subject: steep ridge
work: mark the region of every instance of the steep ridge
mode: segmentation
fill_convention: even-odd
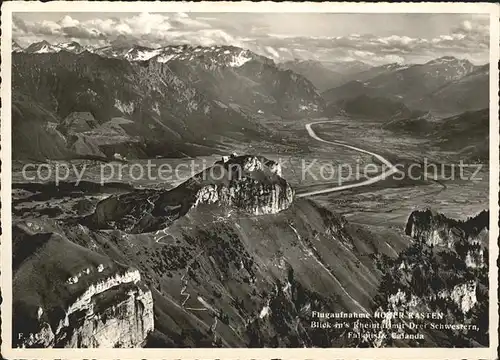
[[[257,114],[293,118],[321,114],[325,103],[312,83],[300,75],[278,68],[273,61],[240,48],[230,47],[197,48],[189,47],[171,47],[163,49],[166,53],[157,55],[146,61],[127,61],[130,47],[122,57],[104,57],[85,51],[74,53],[65,50],[76,48],[76,44],[67,44],[66,48],[56,52],[13,52],[13,136],[17,138],[14,154],[35,158],[51,158],[57,154],[66,153],[80,155],[110,156],[121,151],[130,151],[128,157],[148,157],[184,154],[196,155],[203,151],[213,153],[223,137],[241,140],[256,137],[263,140],[270,135],[256,120]],[[69,115],[88,111],[99,124],[120,122],[121,134],[109,137],[96,127],[69,137],[60,131],[60,123]],[[28,127],[39,134],[37,142],[27,142],[24,135]],[[49,45],[40,43],[32,46],[41,49]],[[132,48],[137,54],[143,50]],[[121,119],[130,120],[126,125]]]
[[[13,315],[16,320],[13,332],[13,346],[18,347],[137,347],[142,345],[154,326],[152,295],[142,282],[138,271],[111,261],[108,257],[96,253],[71,242],[59,234],[40,232],[36,224],[29,222],[17,224],[13,232],[13,294],[14,298]]]
[[[135,233],[157,231],[169,226],[173,221],[186,214],[189,210],[202,204],[215,204],[234,207],[254,215],[269,214],[275,214],[289,207],[293,200],[294,192],[290,185],[281,176],[281,170],[278,163],[261,157],[251,156],[231,156],[215,163],[212,167],[205,169],[177,187],[169,191],[159,190],[147,190],[109,197],[97,204],[95,212],[87,218],[89,226],[98,228],[109,227]]]
[[[422,101],[428,104],[425,106],[431,109],[436,109],[453,113],[457,113],[466,111],[477,110],[489,107],[489,63],[478,68],[471,73],[459,79],[446,84],[434,92],[425,97]]]
[[[110,148],[109,153],[113,154],[128,146],[137,153],[144,152],[155,144],[161,144],[163,148],[163,155],[177,151],[189,150],[189,144],[200,142],[210,145],[210,137],[224,131],[233,132],[233,136],[239,137],[243,127],[249,136],[257,133],[258,126],[241,113],[228,107],[221,107],[174,74],[167,66],[143,66],[122,60],[102,58],[94,54],[84,53],[77,55],[65,52],[53,54],[31,55],[14,53],[13,60],[13,106],[16,110],[12,136],[21,138],[26,125],[37,129],[47,137],[51,135],[51,129],[58,130],[63,119],[75,112],[89,112],[100,125],[118,118],[123,118],[132,121],[127,125],[119,125],[125,132],[124,136],[111,143],[104,132],[97,141],[92,133],[80,132],[81,136],[101,151],[106,152],[103,142]],[[33,157],[37,155],[29,148],[35,144],[18,141],[15,154],[30,153]],[[52,149],[50,143],[39,142],[40,155],[50,157]],[[69,148],[75,141],[69,137],[64,137]],[[50,116],[51,121],[46,121],[43,115]],[[200,134],[205,134],[205,142]],[[133,139],[139,137],[139,142]],[[50,148],[45,152],[44,147]]]
[[[444,314],[444,319],[437,321],[427,320],[427,325],[417,331],[426,335],[425,339],[394,340],[389,337],[381,342],[369,342],[371,346],[406,344],[412,346],[450,346],[463,347],[488,346],[488,245],[489,211],[483,211],[476,216],[464,221],[450,219],[443,215],[427,209],[423,211],[414,211],[409,217],[406,228],[406,234],[414,238],[414,243],[399,255],[397,259],[383,262],[383,266],[387,268],[376,299],[375,311],[413,312],[428,313],[432,312]],[[405,320],[393,318],[390,322],[395,324]],[[416,333],[417,330],[405,328],[406,333]],[[380,331],[395,332],[387,329]]]
[[[44,40],[39,42],[32,44],[25,49],[24,48],[23,52],[28,53],[38,54],[49,53],[56,53],[62,50],[60,47],[51,45],[50,43]]]
[[[283,70],[270,59],[246,49],[233,46],[212,46],[208,47],[183,45],[172,45],[153,49],[137,45],[123,44],[114,44],[103,48],[92,50],[97,54],[106,57],[126,60],[132,62],[140,62],[148,60],[153,63],[171,64],[171,70],[177,74],[181,73],[188,78],[190,83],[202,93],[213,90],[212,94],[216,100],[220,100],[228,105],[235,103],[239,106],[245,105],[255,112],[267,104],[274,103],[282,106],[269,109],[272,113],[288,116],[295,113],[306,114],[310,112],[320,112],[323,104],[321,98],[312,84],[306,79],[299,75]],[[304,101],[294,105],[287,102],[292,108],[283,108],[284,99],[290,97]],[[65,45],[57,45],[66,49]],[[238,81],[235,89],[234,81]]]
[[[437,121],[429,114],[423,116],[395,119],[384,124],[385,128],[397,132],[409,134],[416,137],[422,137],[430,140],[433,145],[437,146],[442,150],[453,151],[463,160],[467,159],[468,161],[485,163],[489,158],[489,110],[488,108],[476,111],[469,111]]]
[[[377,266],[380,258],[392,258],[407,246],[407,239],[396,230],[372,231],[347,222],[344,218],[306,199],[294,199],[293,190],[281,176],[278,164],[259,156],[234,156],[223,159],[178,187],[170,191],[137,190],[102,200],[90,216],[76,217],[68,213],[63,221],[41,217],[30,221],[37,234],[56,234],[51,236],[93,251],[97,259],[92,266],[86,265],[92,277],[101,262],[108,269],[105,259],[111,259],[127,268],[139,270],[142,282],[150,289],[154,302],[154,331],[147,336],[145,347],[193,346],[206,347],[345,346],[345,335],[341,329],[320,329],[311,327],[312,312],[367,312],[373,305],[372,301],[383,273]],[[66,271],[61,283],[77,276],[78,284],[84,284],[87,273],[79,268]],[[39,283],[44,284],[47,273],[41,273]],[[209,171],[218,167],[225,170],[222,174]],[[84,344],[97,345],[84,337]],[[125,284],[115,287],[119,291]]]

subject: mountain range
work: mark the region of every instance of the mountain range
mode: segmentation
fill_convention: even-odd
[[[400,101],[393,100],[383,97],[372,97],[364,94],[353,98],[339,100],[336,105],[343,110],[347,114],[359,118],[363,118],[385,122],[389,122],[398,119],[409,119],[424,115],[424,111],[409,109],[405,104]]]
[[[275,117],[285,120],[346,114],[353,117],[370,117],[388,121],[399,119],[417,119],[419,115],[429,111],[441,118],[489,107],[488,93],[489,65],[476,66],[468,61],[447,56],[421,64],[389,64],[373,67],[361,62],[326,62],[297,60],[278,64],[271,59],[248,50],[232,46],[166,46],[154,49],[118,41],[108,46],[96,48],[70,42],[53,45],[44,40],[23,49],[13,41],[13,112],[14,157],[36,159],[78,157],[110,158],[117,154],[126,157],[184,156],[211,153],[224,149],[227,142],[256,138],[272,142],[281,141],[281,136],[263,125],[261,120]]]
[[[54,46],[42,41],[21,52],[13,52],[13,136],[15,140],[14,155],[21,158],[55,158],[75,155],[108,157],[112,154],[126,152],[123,156],[133,157],[184,154],[194,155],[205,147],[214,150],[226,138],[238,141],[252,137],[269,138],[272,134],[263,128],[256,118],[263,115],[290,118],[322,114],[324,101],[312,83],[304,77],[291,71],[278,68],[273,61],[246,50],[230,46],[204,48],[183,46],[166,47],[153,55],[143,48],[102,48],[94,53],[82,49],[74,43]],[[92,118],[86,131],[77,131],[67,124],[84,123],[89,116]],[[37,141],[31,141],[35,133]]]
[[[326,91],[322,94],[326,101],[334,103],[338,101],[364,95],[375,97],[385,97],[391,100],[401,101],[411,108],[422,110],[432,110],[438,112],[446,112],[457,113],[469,110],[477,110],[488,106],[488,81],[489,65],[477,66],[466,60],[446,56],[428,62],[424,64],[404,65],[391,64],[368,70],[354,76],[354,79],[344,84]]]
[[[283,68],[289,69],[308,78],[321,92],[343,84],[349,81],[354,74],[366,71],[372,67],[365,63],[358,61],[330,62],[322,62],[315,60],[294,60],[292,61],[288,61],[281,64]]]
[[[429,119],[428,113],[422,116],[414,116],[406,118],[397,118],[382,125],[386,128],[402,134],[425,138],[432,141],[432,143],[442,150],[449,151],[460,155],[461,159],[466,159],[471,162],[487,162],[489,158],[489,109],[485,108],[477,111],[468,111],[461,114],[448,117],[439,120]]]

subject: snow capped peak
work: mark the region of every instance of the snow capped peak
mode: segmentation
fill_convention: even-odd
[[[130,61],[143,61],[148,60],[154,57],[159,55],[161,52],[161,48],[159,49],[153,49],[145,47],[139,46],[135,46],[128,50],[124,56],[124,58]]]
[[[427,63],[429,65],[446,64],[446,63],[455,62],[459,60],[454,57],[450,56],[445,56],[435,59],[432,60]]]
[[[231,61],[229,62],[229,66],[234,67],[239,67],[241,66],[252,59],[252,58],[246,55],[245,52],[246,51],[242,51],[237,55],[233,55],[233,57]]]
[[[73,42],[61,43],[57,44],[56,46],[64,50],[77,52],[81,52],[83,48],[80,44],[74,41]]]
[[[62,50],[61,49],[60,47],[54,46],[47,42],[47,41],[44,40],[39,42],[31,44],[29,47],[25,49],[25,52],[30,53],[34,53],[38,54],[45,53],[56,53]]]
[[[181,45],[179,46],[169,46],[162,48],[153,50],[156,55],[150,59],[162,63],[164,63],[175,60],[188,62],[196,60],[200,62],[204,66],[240,67],[257,56],[248,50],[230,46],[217,46],[205,47],[199,46],[193,47],[191,46]]]
[[[77,54],[79,54],[85,51],[89,51],[92,52],[94,48],[87,46],[83,46],[78,43],[79,42],[73,41],[72,42],[62,43],[57,44],[56,46],[62,50],[63,50]]]
[[[443,65],[441,64],[450,65],[466,65],[470,64],[473,65],[466,59],[459,59],[452,56],[444,56],[427,62],[427,65]]]
[[[29,53],[56,53],[62,50],[78,54],[88,51],[104,57],[123,59],[133,62],[138,61],[147,61],[149,60],[164,63],[176,60],[186,62],[195,61],[202,66],[209,67],[240,67],[253,59],[260,58],[264,61],[268,59],[249,50],[227,45],[205,47],[203,46],[193,46],[185,44],[179,45],[172,45],[156,48],[150,48],[145,46],[124,44],[125,43],[113,44],[98,48],[93,48],[81,45],[75,41],[53,45],[44,40],[40,42],[32,44],[25,51]],[[19,46],[13,46],[13,51],[23,51]]]
[[[23,50],[23,49],[16,41],[12,41],[12,52],[22,52]]]

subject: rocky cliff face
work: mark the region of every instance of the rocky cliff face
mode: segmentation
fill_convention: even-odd
[[[405,233],[428,246],[436,246],[445,248],[456,251],[462,261],[469,267],[484,267],[487,261],[485,257],[485,248],[487,247],[489,231],[488,230],[489,218],[488,220],[489,212],[485,211],[465,221],[460,221],[448,218],[442,214],[427,209],[423,211],[414,211],[410,216],[408,220]]]
[[[29,334],[18,346],[135,346],[145,338],[147,347],[329,347],[345,346],[344,329],[321,329],[312,327],[313,312],[369,312],[382,274],[374,260],[383,255],[393,257],[408,245],[396,229],[384,232],[349,223],[342,217],[310,200],[293,198],[293,191],[282,177],[279,164],[259,156],[234,156],[225,157],[171,191],[137,190],[127,186],[119,190],[82,183],[77,189],[93,201],[79,217],[68,206],[78,198],[73,184],[64,184],[53,191],[50,184],[31,184],[23,191],[43,194],[64,203],[56,219],[52,212],[30,212],[30,227],[35,234],[27,241],[14,243],[15,288],[14,293],[16,325],[14,340],[21,334]],[[154,323],[150,316],[151,295],[153,299]],[[104,192],[110,196],[102,201]],[[95,191],[101,196],[95,200]]]
[[[375,303],[375,311],[381,311],[440,313],[445,317],[439,323],[462,324],[478,327],[474,330],[430,329],[423,331],[426,339],[413,339],[398,343],[416,346],[431,346],[438,343],[444,347],[443,340],[451,346],[488,346],[488,240],[489,212],[485,211],[465,221],[454,220],[430,210],[415,211],[410,215],[406,228],[406,233],[415,239],[414,243],[395,260],[386,262],[388,269],[381,283]],[[393,344],[393,340],[378,342],[367,341],[370,346]],[[442,333],[446,334],[446,339],[441,338]]]
[[[177,219],[186,214],[190,209],[204,205],[213,204],[223,207],[229,207],[252,215],[275,214],[286,209],[292,204],[294,197],[294,191],[287,181],[280,176],[281,172],[280,166],[275,162],[262,157],[254,156],[232,156],[223,158],[211,167],[204,170],[170,191],[158,190],[146,190],[110,197],[98,203],[95,212],[86,219],[91,226],[101,228],[114,228],[136,233],[161,230]]]
[[[420,211],[413,211],[408,220],[405,232],[409,235],[416,239],[424,242],[429,246],[434,245],[445,246],[449,248],[453,247],[461,239],[467,239],[474,243],[479,242],[476,238],[481,231],[488,228],[488,212],[484,211],[472,218],[466,221],[458,221],[447,217],[430,209]]]
[[[255,215],[275,214],[286,209],[291,205],[294,195],[294,191],[291,187],[281,176],[281,169],[279,164],[264,158],[253,156],[234,157],[228,158],[223,158],[222,162],[217,162],[215,166],[221,166],[227,173],[229,181],[221,184],[210,184],[202,187],[196,192],[194,206],[204,203],[219,203],[226,206],[233,206]],[[206,171],[197,177],[201,179],[206,175]]]
[[[384,243],[395,236],[382,237],[372,241],[371,234],[356,229],[340,216],[306,199],[298,199],[286,208],[274,214],[256,215],[233,206],[222,206],[218,203],[202,202],[161,230],[132,233],[118,229],[108,230],[88,228],[77,223],[39,220],[38,224],[48,227],[81,246],[94,249],[102,254],[139,269],[142,279],[151,290],[154,301],[154,330],[147,338],[147,347],[178,347],[182,346],[207,347],[262,347],[343,346],[346,338],[339,329],[319,329],[311,327],[312,311],[327,312],[362,312],[369,309],[372,297],[376,292],[381,274],[370,257],[381,252],[392,256],[404,246],[403,242]],[[61,279],[66,282],[82,284],[87,274],[76,270]],[[111,322],[116,316],[109,315],[107,322]]]
[[[14,277],[13,287],[14,293],[14,322],[13,345],[17,347],[140,347],[154,327],[152,293],[142,282],[138,271],[113,262],[105,256],[93,252],[71,242],[59,234],[51,233],[36,233],[28,223],[15,228]]]

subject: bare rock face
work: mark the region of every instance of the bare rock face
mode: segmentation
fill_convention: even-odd
[[[406,228],[406,234],[414,238],[424,242],[429,246],[434,245],[446,246],[450,248],[454,246],[456,242],[462,239],[470,240],[471,244],[480,242],[477,238],[481,231],[488,228],[488,221],[489,211],[483,211],[475,217],[471,218],[466,221],[461,221],[448,218],[442,214],[427,209],[422,211],[414,211],[409,217]]]
[[[444,247],[452,250],[456,250],[460,258],[465,262],[466,266],[474,268],[479,268],[484,267],[487,260],[485,256],[485,246],[488,241],[489,229],[489,211],[484,211],[475,216],[463,221],[448,218],[442,214],[427,209],[423,211],[414,211],[409,217],[406,228],[406,234],[417,240],[422,242],[428,246],[435,246]]]
[[[294,192],[290,185],[281,177],[281,168],[279,164],[266,158],[254,156],[237,156],[233,154],[229,157],[223,157],[222,161],[216,162],[213,167],[195,176],[190,186],[199,181],[199,185],[208,180],[210,184],[203,186],[196,192],[194,206],[204,203],[218,203],[222,205],[235,207],[255,215],[275,214],[288,208],[293,200]]]
[[[464,283],[454,286],[451,291],[446,289],[439,292],[437,297],[444,298],[451,298],[454,302],[464,314],[468,313],[477,303],[476,290],[477,285],[475,281],[469,281],[471,282]]]
[[[148,333],[154,329],[153,310],[153,300],[150,290],[144,287],[125,283],[120,286],[114,287],[95,295],[93,301],[84,308],[86,312],[84,317],[77,319],[81,324],[76,331],[72,331],[64,342],[65,347],[90,347],[113,348],[118,347],[133,348],[142,346]],[[113,306],[105,306],[106,301]]]
[[[389,262],[389,267],[381,283],[375,306],[376,311],[389,311],[421,313],[440,313],[444,322],[449,323],[472,325],[476,326],[477,330],[466,332],[443,328],[438,330],[429,329],[424,331],[427,338],[423,340],[418,340],[420,345],[439,343],[443,346],[440,330],[446,335],[449,346],[460,344],[467,347],[488,345],[488,241],[489,211],[484,211],[465,221],[455,220],[430,210],[415,211],[410,215],[406,228],[406,234],[414,239],[412,245],[402,252],[395,261]],[[374,342],[367,341],[368,345],[375,346]]]
[[[294,191],[287,181],[281,177],[281,168],[278,163],[260,156],[238,156],[234,154],[218,161],[211,167],[202,171],[170,191],[158,190],[146,190],[110,197],[98,203],[94,213],[87,218],[89,226],[100,228],[113,228],[135,233],[155,231],[164,228],[193,208],[209,204],[224,207],[230,207],[253,215],[276,214],[290,207],[294,198]]]
[[[13,283],[14,301],[13,307],[14,313],[13,346],[21,347],[140,347],[154,327],[152,292],[141,282],[141,276],[138,271],[113,262],[104,256],[93,252],[78,245],[55,233],[25,233],[22,228],[15,228],[14,253],[14,279]]]
[[[213,184],[207,185],[199,189],[196,194],[194,206],[204,203],[214,203],[218,202],[224,205],[236,207],[255,215],[274,214],[286,209],[290,206],[293,200],[294,192],[290,185],[286,181],[280,177],[281,171],[279,164],[273,161],[254,156],[240,157],[233,156],[215,164],[222,167],[221,173],[227,171],[227,180],[218,184]]]

